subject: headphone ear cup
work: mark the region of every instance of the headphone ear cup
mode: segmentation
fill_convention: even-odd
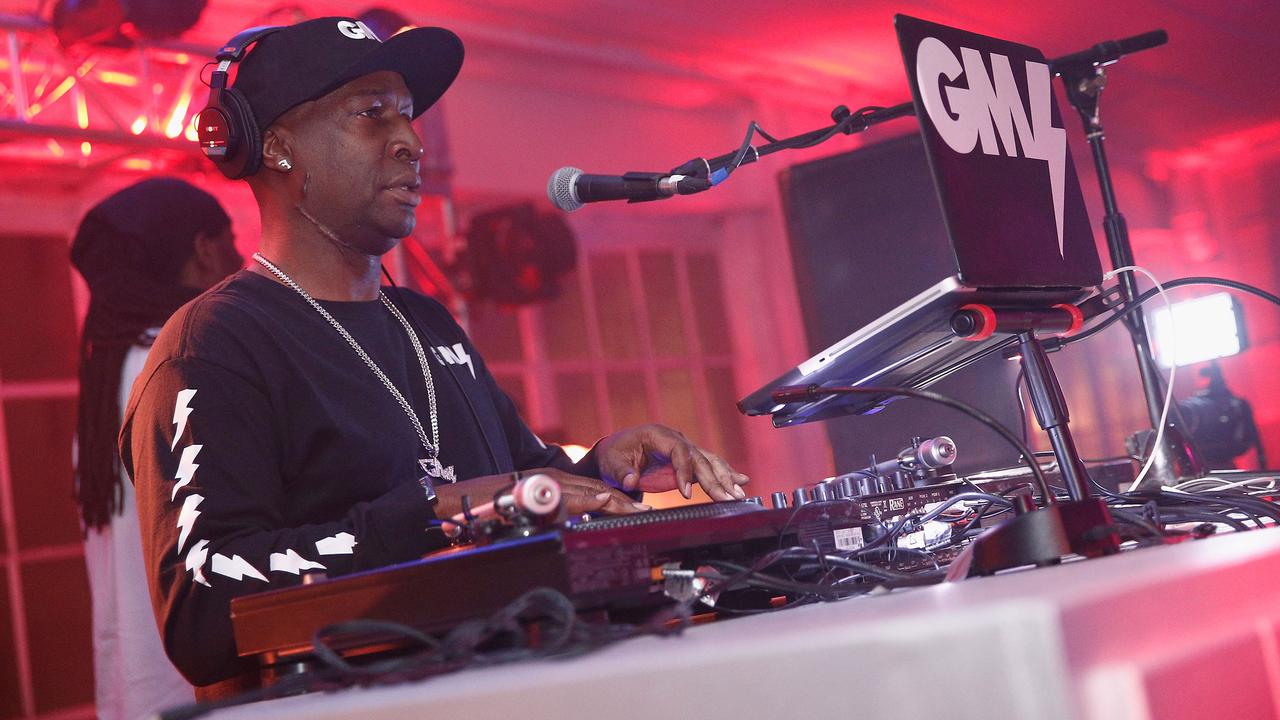
[[[262,143],[261,134],[250,106],[242,94],[234,88],[226,88],[222,90],[219,106],[226,117],[231,139],[226,157],[217,164],[224,175],[231,179],[239,179],[255,173],[261,166]]]
[[[254,174],[261,166],[262,144],[261,131],[249,102],[237,89],[228,86],[230,66],[241,59],[250,46],[284,28],[277,26],[260,26],[241,31],[216,52],[215,59],[217,66],[210,79],[211,94],[206,107],[197,114],[196,128],[200,149],[225,176],[231,179],[238,179]]]
[[[254,173],[261,164],[262,147],[260,134],[250,106],[241,93],[231,88],[215,89],[207,106],[197,114],[196,127],[201,150],[215,165],[223,175],[231,179],[238,179]]]

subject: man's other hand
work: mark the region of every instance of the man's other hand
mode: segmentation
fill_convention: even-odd
[[[746,495],[740,486],[749,482],[749,477],[735,471],[718,455],[697,446],[681,433],[664,425],[648,424],[619,431],[601,440],[597,448],[598,462],[603,477],[629,491],[639,489],[645,492],[661,492],[677,489],[686,499],[691,498],[693,482],[697,482],[712,500],[721,501],[745,499]]]

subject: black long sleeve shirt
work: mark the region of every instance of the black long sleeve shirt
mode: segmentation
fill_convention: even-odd
[[[318,570],[331,576],[414,559],[438,546],[440,534],[425,531],[435,515],[418,480],[423,449],[410,420],[395,399],[336,330],[293,290],[263,276],[242,271],[185,306],[166,323],[131,394],[120,439],[123,464],[135,483],[149,585],[167,654],[188,680],[202,686],[251,670],[254,664],[237,658],[228,610],[232,597],[297,584],[305,571]],[[598,477],[591,456],[575,466],[558,446],[544,444],[522,421],[509,397],[500,390],[465,334],[441,305],[417,293],[398,293],[426,346],[437,399],[442,463],[454,466],[460,479],[546,466]],[[380,302],[322,302],[412,404],[430,436],[427,392],[419,363],[403,327]]]

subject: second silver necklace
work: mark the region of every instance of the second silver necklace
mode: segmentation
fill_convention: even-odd
[[[254,253],[253,258],[282,282],[293,289],[325,319],[347,342],[393,396],[411,421],[426,452],[426,457],[418,461],[424,472],[434,479],[450,483],[457,482],[454,466],[444,466],[439,459],[439,438],[438,415],[433,379],[424,350],[415,332],[395,305],[380,290],[379,295],[382,302],[402,326],[409,338],[419,361],[427,390],[432,438],[427,438],[426,432],[417,414],[401,392],[344,327],[317,301],[281,269],[276,266],[259,253]]]

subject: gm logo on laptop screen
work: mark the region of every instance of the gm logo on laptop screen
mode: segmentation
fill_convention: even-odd
[[[1101,268],[1075,170],[1067,148],[1067,132],[1053,96],[1051,73],[1043,55],[1034,48],[900,15],[894,18],[915,105],[960,275],[967,284],[983,287],[1088,287],[1101,282]]]

